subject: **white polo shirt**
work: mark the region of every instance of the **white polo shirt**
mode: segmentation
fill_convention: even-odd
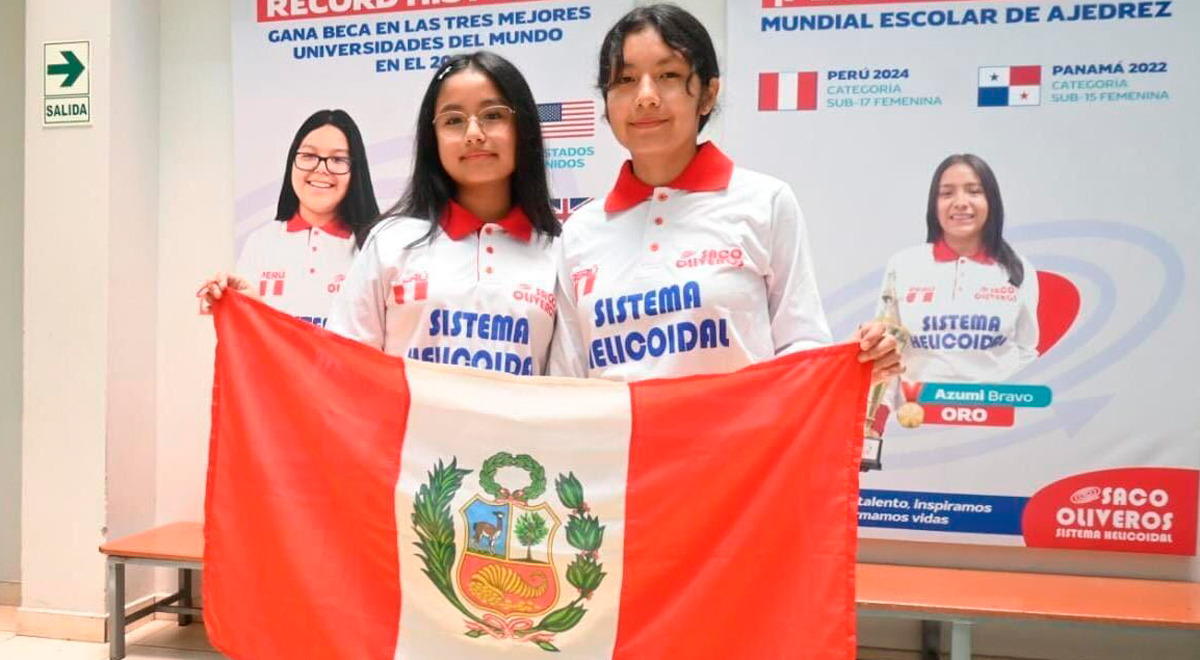
[[[420,240],[430,229],[429,221],[407,217],[386,220],[374,229],[356,259],[331,309],[328,329],[393,355],[429,362],[459,365],[521,375],[544,375],[555,318],[555,271],[552,241],[534,236],[528,217],[517,207],[497,223],[484,223],[453,201],[433,241]]]
[[[704,143],[683,173],[668,186],[650,187],[637,179],[627,161],[605,203],[591,202],[571,216],[560,239],[559,320],[550,366],[551,374],[626,381],[732,371],[786,353],[828,344],[832,340],[816,286],[802,213],[790,187],[775,178],[738,168],[711,143]]]
[[[318,228],[310,225],[297,214],[288,221],[274,221],[253,231],[247,238],[234,271],[249,280],[252,289],[267,304],[299,319],[321,326],[325,326],[328,309],[339,289],[353,260],[356,246],[352,232],[340,222],[332,222]]]
[[[1037,309],[1039,292],[1037,274],[1032,264],[1023,258],[1024,276],[1021,287],[1013,286],[1005,269],[983,252],[970,256],[959,256],[943,241],[909,248],[894,255],[889,261],[884,280],[893,272],[901,324],[911,332],[910,342],[902,355],[907,368],[903,379],[912,382],[963,382],[996,383],[1006,381],[1036,358],[1039,335]]]

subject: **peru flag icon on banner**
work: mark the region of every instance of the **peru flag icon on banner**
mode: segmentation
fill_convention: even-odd
[[[870,364],[858,364],[856,343],[793,354],[730,374],[628,384],[577,379],[519,377],[393,358],[232,293],[214,306],[218,338],[205,522],[205,618],[212,644],[234,660],[359,660],[488,658],[534,660],[787,658],[801,660],[852,660],[855,656],[855,567],[858,472]]]
[[[759,111],[817,110],[818,71],[802,71],[800,72],[765,72],[759,74]]]

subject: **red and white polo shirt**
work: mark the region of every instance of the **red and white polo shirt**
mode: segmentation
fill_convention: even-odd
[[[430,230],[428,221],[406,217],[390,219],[377,226],[356,259],[331,310],[328,329],[393,355],[429,362],[460,365],[520,375],[544,374],[555,320],[555,272],[552,241],[535,237],[527,216],[517,207],[496,223],[485,223],[453,201],[441,223],[442,229],[431,241],[420,240]]]
[[[984,251],[970,256],[959,256],[944,241],[907,248],[889,259],[884,279],[885,284],[889,273],[894,274],[900,321],[911,333],[910,343],[902,355],[906,366],[905,380],[924,382],[972,382],[993,383],[1006,381],[1037,357],[1039,331],[1037,322],[1038,288],[1037,274],[1032,264],[1023,258],[1024,278],[1021,287],[1013,286],[1005,269]]]
[[[551,362],[550,373],[624,381],[730,371],[786,353],[828,344],[832,339],[815,282],[802,213],[791,189],[778,179],[739,168],[711,143],[704,143],[683,173],[668,186],[652,187],[637,179],[628,161],[603,204],[589,203],[571,217],[559,242],[559,322]]]
[[[354,257],[355,241],[352,232],[340,222],[332,222],[320,227],[312,227],[297,214],[287,221],[274,221],[253,231],[247,238],[234,271],[249,280],[252,289],[265,303],[288,314],[323,327],[330,305],[341,286]]]

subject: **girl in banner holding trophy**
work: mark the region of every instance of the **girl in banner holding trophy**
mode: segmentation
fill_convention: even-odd
[[[522,74],[503,57],[483,51],[449,57],[431,79],[418,112],[412,177],[403,198],[383,215],[356,259],[330,312],[329,329],[393,355],[523,375],[544,374],[555,321],[553,239],[561,230],[551,208],[541,132],[534,98]]]
[[[1004,209],[996,177],[987,163],[971,153],[947,156],[936,168],[930,186],[926,214],[926,243],[899,252],[888,261],[880,307],[910,334],[903,356],[908,369],[905,378],[886,400],[894,403],[902,427],[918,427],[924,420],[923,410],[914,399],[920,382],[983,383],[1006,381],[1036,358],[1039,335],[1037,316],[1039,288],[1037,275],[1031,263],[1016,253],[1003,237]],[[881,431],[889,408],[881,405],[882,414],[874,418],[876,430]]]
[[[320,110],[309,116],[297,130],[287,154],[275,220],[249,234],[233,273],[219,273],[204,282],[196,295],[201,298],[201,312],[205,312],[227,287],[252,295],[282,311],[318,325],[325,325],[326,313],[349,268],[356,250],[361,247],[378,212],[363,140],[357,124],[344,110]]]
[[[715,51],[707,31],[695,17],[673,5],[652,5],[631,10],[608,32],[601,48],[598,81],[613,135],[631,153],[607,197],[584,206],[571,217],[560,240],[559,315],[550,373],[624,381],[731,371],[787,353],[830,344],[831,336],[816,286],[802,213],[790,187],[775,178],[739,168],[711,142],[696,143],[716,104],[720,83]],[[902,369],[896,341],[881,323],[866,323],[851,338],[861,344],[860,362],[873,361],[876,381],[897,375]]]

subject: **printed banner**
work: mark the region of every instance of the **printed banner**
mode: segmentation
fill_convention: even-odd
[[[516,64],[534,92],[544,136],[554,204],[561,219],[610,188],[625,156],[603,123],[603,105],[594,84],[602,36],[628,8],[621,3],[559,0],[513,0],[340,2],[336,0],[231,0],[235,117],[235,254],[241,274],[262,284],[268,295],[284,292],[274,305],[322,326],[330,301],[340,287],[349,258],[312,262],[322,252],[300,243],[304,237],[271,231],[285,175],[289,146],[305,119],[319,109],[344,109],[361,130],[375,196],[382,211],[399,200],[410,176],[417,115],[422,96],[436,69],[448,56],[482,50],[494,51]]]
[[[1200,263],[1200,171],[1197,167],[1200,51],[1200,9],[1187,2],[914,2],[869,0],[730,0],[724,106],[728,150],[742,165],[780,176],[795,188],[808,221],[823,298],[836,336],[846,336],[861,321],[886,313],[906,330],[908,371],[889,395],[881,471],[864,474],[859,514],[863,537],[1195,555],[1200,419],[1189,377],[1200,365],[1190,346],[1200,314],[1200,293],[1191,264]],[[956,252],[992,231],[1011,248]],[[952,154],[975,154],[980,160],[951,160],[937,177],[938,166]]]
[[[862,412],[870,368],[857,362],[857,346],[846,344],[790,355],[731,374],[633,383],[515,376],[395,359],[233,293],[215,307],[218,345],[206,510],[205,619],[214,646],[238,660],[285,658],[569,658],[796,658],[802,660],[852,660],[855,656],[855,518]]]

